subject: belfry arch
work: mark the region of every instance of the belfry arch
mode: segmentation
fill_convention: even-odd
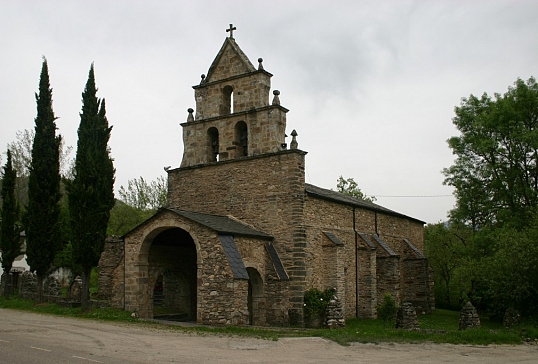
[[[207,146],[208,162],[215,162],[219,160],[218,155],[219,157],[219,133],[217,128],[215,127],[210,127],[207,131]]]
[[[238,157],[248,156],[248,129],[247,125],[244,121],[240,121],[236,123],[234,133],[234,144],[237,150],[236,155]]]

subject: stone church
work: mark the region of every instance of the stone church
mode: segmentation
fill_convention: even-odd
[[[111,300],[113,306],[136,312],[143,318],[150,318],[162,313],[172,313],[203,324],[258,325],[303,325],[303,299],[305,290],[335,288],[346,317],[375,318],[378,304],[386,293],[391,293],[397,302],[412,302],[419,312],[429,312],[433,307],[433,275],[424,256],[423,222],[375,204],[305,183],[305,152],[299,148],[295,129],[290,134],[293,140],[286,144],[286,108],[281,105],[278,90],[271,91],[271,73],[265,70],[260,57],[255,68],[233,38],[233,27],[206,74],[194,88],[196,111],[189,108],[186,122],[182,123],[184,150],[180,168],[168,169],[168,206],[121,238],[108,241],[100,263],[99,297]]]

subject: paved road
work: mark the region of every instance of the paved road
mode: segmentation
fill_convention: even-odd
[[[486,363],[490,364],[513,363],[538,363],[538,346],[492,346],[488,347],[424,344],[413,345],[409,344],[358,344],[345,347],[323,339],[315,338],[292,338],[275,341],[227,337],[191,335],[173,330],[114,323],[104,323],[0,309],[0,364],[23,364],[73,363],[77,364],[108,363],[112,364],[123,363],[231,363],[236,364],[259,363],[372,363],[395,364],[440,363]]]

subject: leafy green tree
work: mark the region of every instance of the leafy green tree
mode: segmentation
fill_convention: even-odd
[[[11,151],[8,148],[7,155],[7,159],[3,175],[1,192],[2,204],[0,226],[0,240],[1,262],[5,277],[4,295],[6,299],[9,299],[10,292],[9,275],[14,261],[21,253],[20,229],[18,224],[19,214],[19,208],[15,196],[16,172],[13,168],[12,163]]]
[[[28,177],[32,158],[32,147],[35,136],[35,131],[33,130],[24,129],[24,130],[16,132],[16,139],[12,142],[8,144],[8,149],[12,150],[13,166],[19,176]],[[74,160],[70,157],[73,147],[65,145],[62,138],[60,145],[60,174],[65,178],[71,177]]]
[[[338,192],[366,201],[373,202],[377,199],[373,196],[368,196],[363,193],[356,183],[353,178],[344,179],[341,175],[337,181],[337,188]]]
[[[451,277],[465,277],[467,286],[466,296],[479,308],[499,317],[510,307],[516,308],[526,315],[530,315],[538,309],[538,270],[538,246],[535,242],[538,238],[538,95],[538,85],[533,77],[525,82],[519,79],[503,95],[495,93],[492,98],[485,93],[479,98],[472,95],[463,99],[459,107],[455,108],[454,123],[462,135],[448,139],[449,146],[457,157],[453,166],[443,170],[446,184],[454,187],[457,200],[456,206],[450,213],[451,224],[467,227],[470,231],[466,239],[466,246],[459,261],[451,260],[460,254],[450,242],[448,251],[440,242],[432,245],[438,238],[426,237],[426,245],[435,256],[445,255],[445,261],[455,263],[456,267],[451,267]]]
[[[167,184],[166,180],[162,175],[155,180],[148,183],[143,177],[129,180],[127,187],[121,186],[119,190],[119,194],[120,198],[124,203],[142,211],[154,211],[161,207],[165,206],[167,202]]]
[[[55,254],[61,247],[61,234],[58,219],[60,211],[59,201],[61,196],[60,192],[59,151],[61,143],[61,137],[56,135],[56,129],[55,118],[52,107],[52,91],[50,87],[47,61],[44,58],[41,72],[38,96],[36,93],[37,109],[37,116],[35,120],[35,135],[32,148],[32,159],[29,172],[28,193],[28,204],[24,221],[26,232],[27,242],[26,255],[31,271],[36,271],[38,288],[38,301],[42,303],[43,295],[43,280],[50,271]]]
[[[468,98],[463,98],[460,106],[455,108],[453,123],[462,134],[448,139],[449,146],[457,157],[454,165],[443,170],[445,177],[444,184],[454,187],[457,200],[456,208],[451,212],[451,219],[466,224],[476,230],[489,226],[501,226],[507,223],[519,230],[527,225],[538,204],[538,85],[532,76],[526,83],[519,78],[504,95],[495,94],[493,98],[485,93],[479,98],[472,95]]]
[[[121,236],[125,234],[149,218],[154,214],[153,210],[144,211],[131,206],[120,200],[116,200],[116,202],[110,213],[110,218],[107,231],[107,235],[112,235]]]
[[[424,230],[425,251],[428,261],[434,272],[435,286],[435,300],[437,307],[451,309],[460,309],[462,301],[468,301],[467,293],[471,291],[470,283],[472,279],[472,268],[473,257],[470,251],[471,247],[472,233],[471,229],[464,226],[458,226],[454,224],[439,223],[435,224],[428,224]]]
[[[92,267],[96,266],[103,250],[110,213],[115,201],[113,189],[115,172],[109,152],[108,143],[112,127],[109,126],[106,116],[105,101],[97,99],[93,63],[89,72],[88,80],[81,98],[83,102],[80,125],[78,131],[78,140],[75,164],[74,179],[68,186],[69,209],[70,213],[73,257],[74,263],[80,265],[82,269],[82,308],[86,311],[89,307],[89,284]]]
[[[502,318],[507,308],[516,308],[526,317],[532,316],[537,317],[538,301],[538,218],[533,218],[528,227],[521,231],[509,226],[497,229],[490,233],[490,238],[496,242],[495,250],[491,255],[486,257],[479,262],[476,268],[481,291],[481,299],[487,303],[490,312],[494,317]]]
[[[26,129],[16,132],[16,139],[8,144],[8,148],[11,152],[12,158],[13,169],[17,171],[16,191],[15,193],[20,207],[25,207],[28,203],[28,179],[32,158],[32,148],[36,131],[32,129]],[[71,178],[74,160],[70,156],[73,147],[65,145],[63,139],[61,139],[60,148],[60,173],[63,178]]]

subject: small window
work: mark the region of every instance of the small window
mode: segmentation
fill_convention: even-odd
[[[233,87],[229,85],[228,85],[223,88],[222,93],[222,101],[220,109],[220,114],[223,115],[227,115],[231,113],[233,113]]]

